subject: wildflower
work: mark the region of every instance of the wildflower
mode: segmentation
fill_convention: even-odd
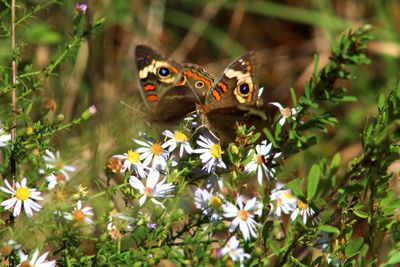
[[[283,126],[288,118],[294,118],[295,116],[298,112],[296,108],[292,108],[292,109],[286,107],[285,109],[280,103],[276,102],[273,102],[269,104],[276,106],[279,110],[282,116],[282,118],[277,122],[282,126]]]
[[[121,154],[123,155],[115,155],[114,157],[119,158],[117,159],[123,160],[123,166],[119,172],[123,173],[127,170],[129,170],[130,172],[132,165],[137,175],[143,178],[146,174],[144,170],[144,166],[140,160],[140,154],[137,152],[130,150],[126,153]]]
[[[280,190],[274,189],[271,193],[271,194],[270,198],[273,203],[274,201],[276,205],[272,204],[274,211],[275,214],[280,217],[283,213],[288,214],[296,208],[297,200],[297,198],[292,194],[291,190]]]
[[[44,253],[44,254],[39,257],[39,253],[38,249],[36,249],[32,256],[31,260],[28,260],[28,255],[27,255],[22,252],[20,254],[20,265],[19,263],[18,267],[55,267],[56,265],[56,261],[54,260],[50,261],[46,261],[46,258],[49,252]]]
[[[120,173],[123,166],[121,161],[117,156],[113,156],[108,160],[106,165],[107,169],[114,173]]]
[[[123,213],[118,212],[115,208],[109,214],[107,227],[107,231],[110,237],[115,240],[118,240],[122,238],[121,230],[125,230],[131,231],[133,228],[132,224],[137,220],[131,217],[130,217]]]
[[[166,149],[168,148],[169,152],[172,152],[179,144],[179,156],[182,157],[185,150],[187,154],[191,154],[193,151],[188,141],[188,137],[183,133],[180,131],[175,131],[173,134],[170,130],[165,130],[162,134],[169,138],[171,138],[163,144],[162,147]]]
[[[232,232],[239,226],[240,230],[242,233],[245,240],[250,240],[251,236],[256,238],[257,236],[256,228],[258,224],[254,219],[254,212],[257,206],[257,202],[255,197],[247,201],[245,205],[243,205],[243,201],[241,196],[237,196],[237,206],[229,202],[223,205],[224,212],[223,216],[227,218],[235,218],[231,223],[229,231]]]
[[[222,160],[222,156],[223,152],[220,145],[215,143],[210,139],[208,139],[200,135],[200,139],[199,141],[198,139],[196,143],[202,148],[196,149],[195,148],[194,153],[199,153],[200,155],[201,153],[200,158],[203,164],[205,164],[202,169],[207,171],[209,174],[213,168],[213,167],[217,166],[222,168],[226,168],[226,166]]]
[[[57,173],[56,175],[53,173],[50,174],[50,175],[45,178],[45,180],[49,183],[48,185],[48,189],[51,190],[58,184],[60,183],[64,183],[69,180],[69,176],[67,180],[67,178],[64,174],[60,173]]]
[[[314,210],[306,203],[305,203],[299,199],[297,199],[297,206],[296,208],[291,215],[291,220],[294,221],[300,213],[301,217],[302,215],[303,223],[306,224],[307,222],[307,218],[315,214]]]
[[[75,222],[81,223],[85,222],[90,225],[93,225],[94,223],[92,219],[89,217],[92,217],[94,215],[92,209],[93,208],[89,206],[85,207],[82,208],[82,204],[81,200],[78,200],[78,201],[75,208],[74,209],[71,213],[65,213],[65,219],[70,220],[77,221]]]
[[[256,145],[256,148],[249,151],[248,157],[252,156],[252,160],[248,163],[246,165],[244,170],[248,173],[257,172],[257,178],[260,185],[262,185],[262,181],[264,176],[268,179],[274,176],[275,172],[275,168],[268,168],[266,164],[269,159],[271,164],[275,164],[274,159],[278,158],[282,153],[275,153],[272,159],[270,159],[270,152],[272,147],[272,143],[267,144],[267,140],[263,140],[260,144]]]
[[[76,3],[75,8],[76,12],[81,15],[85,14],[87,11],[88,6],[87,5],[86,3],[78,3],[80,2]]]
[[[239,247],[239,240],[235,237],[237,236],[232,236],[228,241],[226,245],[222,248],[221,252],[222,256],[228,254],[231,259],[235,262],[239,260],[240,264],[240,266],[244,266],[243,261],[250,258],[250,254],[246,253],[245,253],[243,249]]]
[[[0,256],[4,257],[8,256],[15,251],[20,251],[22,246],[19,244],[14,240],[11,239],[1,244],[0,252]]]
[[[154,169],[150,169],[149,173],[146,179],[146,186],[138,179],[134,176],[130,176],[129,184],[135,189],[142,195],[139,200],[140,207],[146,202],[147,198],[150,198],[153,203],[164,208],[166,207],[159,201],[154,198],[161,198],[170,197],[169,193],[174,190],[174,185],[171,183],[165,183],[166,178],[159,182],[160,177],[160,173]]]
[[[7,134],[4,129],[0,127],[0,147],[4,147],[8,146],[8,143],[11,139],[11,134]]]
[[[29,217],[32,217],[34,211],[39,211],[42,206],[35,202],[35,200],[44,200],[40,192],[33,188],[31,189],[26,186],[27,182],[27,178],[23,178],[21,182],[22,183],[16,182],[16,189],[13,188],[7,180],[5,180],[6,187],[0,187],[1,190],[6,193],[12,195],[12,198],[9,199],[2,202],[0,205],[7,209],[13,208],[13,216],[16,217],[20,215],[22,205],[25,212]]]
[[[219,208],[222,206],[224,198],[222,195],[217,193],[215,194],[206,190],[198,188],[195,192],[195,204],[196,208],[201,209],[204,215],[211,215],[211,220],[218,220],[219,218]]]
[[[161,167],[161,169],[164,169],[167,165],[167,160],[168,152],[163,149],[160,143],[153,143],[149,141],[143,141],[135,139],[133,141],[142,146],[136,150],[140,155],[140,159],[145,161],[142,163],[146,166],[150,166],[151,161],[152,163],[151,167],[154,168]]]
[[[46,164],[46,167],[50,169],[54,169],[56,173],[59,172],[65,176],[65,180],[70,180],[69,172],[75,172],[76,168],[72,166],[68,165],[67,165],[61,160],[60,156],[60,152],[58,151],[57,150],[55,154],[49,150],[46,150],[45,153],[46,155],[43,156],[44,159]]]

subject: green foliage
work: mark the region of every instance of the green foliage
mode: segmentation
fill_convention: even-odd
[[[290,90],[293,106],[282,124],[283,113],[276,114],[271,125],[258,133],[254,125],[238,125],[236,140],[222,148],[212,136],[201,135],[214,145],[201,152],[182,156],[164,151],[158,133],[150,138],[146,132],[131,151],[111,157],[106,164],[106,180],[93,176],[90,193],[76,180],[66,181],[68,165],[49,151],[55,150],[54,140],[58,136],[64,143],[67,130],[78,127],[91,129],[89,119],[97,112],[94,107],[80,109],[76,119],[65,121],[65,114],[56,114],[54,99],[41,100],[41,96],[48,83],[63,79],[58,74],[66,62],[78,60],[80,48],[98,32],[102,33],[105,20],[96,16],[90,19],[81,11],[75,10],[71,20],[64,23],[71,26],[66,39],[46,22],[38,22],[29,27],[37,14],[67,2],[49,1],[43,4],[19,3],[17,29],[25,28],[15,49],[0,57],[1,69],[0,105],[9,108],[0,110],[0,137],[6,136],[16,124],[16,137],[0,147],[0,177],[10,182],[18,193],[1,189],[1,202],[13,197],[24,200],[25,187],[15,183],[27,177],[28,196],[37,189],[44,197],[41,210],[34,210],[33,219],[22,212],[13,217],[14,206],[2,211],[0,235],[3,241],[0,256],[4,265],[17,266],[24,256],[21,247],[9,245],[6,240],[14,239],[26,249],[39,248],[42,252],[51,251],[48,257],[56,260],[59,266],[152,266],[156,265],[221,266],[233,265],[262,266],[374,266],[383,261],[378,251],[385,237],[390,239],[390,248],[384,266],[394,266],[399,263],[400,224],[396,218],[400,201],[389,185],[388,167],[400,156],[400,81],[387,97],[380,95],[376,117],[369,118],[361,135],[362,152],[347,165],[338,152],[330,159],[320,155],[301,171],[286,171],[288,162],[305,151],[324,146],[318,135],[326,135],[342,123],[333,112],[346,103],[358,101],[342,86],[344,81],[355,80],[355,67],[372,63],[365,53],[368,43],[372,38],[370,25],[362,26],[345,34],[333,45],[329,62],[318,70],[318,56],[314,56],[314,73],[304,87],[304,94],[297,96],[294,89]],[[224,38],[233,46],[227,53],[234,55],[244,50],[241,44],[204,20],[170,8],[165,18],[167,23],[186,28],[198,23],[197,34],[202,34],[201,28],[206,29],[208,40],[220,49],[225,47],[219,39]],[[277,14],[294,17],[299,21],[320,24],[328,23],[333,30],[348,24],[333,16],[323,22],[316,21],[318,13],[284,8],[280,4],[256,2],[244,6],[243,10],[259,14]],[[39,68],[31,61],[22,58],[27,47],[25,43],[58,47],[48,64]],[[145,178],[138,169],[145,162],[143,141],[151,153],[160,148],[165,154],[166,166],[144,167]],[[126,1],[114,1],[111,5],[121,16],[111,17],[113,21],[124,22],[128,14]],[[8,41],[13,35],[10,25],[2,23],[0,36]],[[199,149],[199,135],[195,130],[188,138],[188,145]],[[16,84],[12,82],[9,64],[14,59],[17,63]],[[233,8],[233,1],[220,1],[213,8]],[[210,171],[205,171],[206,157],[216,159]],[[14,89],[17,95],[15,113],[9,103]],[[3,0],[8,12],[1,12],[2,17],[8,17],[12,6]],[[52,189],[48,179],[52,174],[58,183]],[[113,143],[107,154],[117,153]],[[80,153],[79,162],[84,165],[84,153]],[[56,158],[49,165],[48,157]],[[128,162],[130,169],[122,169]],[[124,118],[111,123],[122,123]],[[252,162],[256,169],[249,170]],[[93,218],[91,205],[96,212]],[[335,27],[330,21],[339,22]],[[9,187],[5,181],[2,188]]]

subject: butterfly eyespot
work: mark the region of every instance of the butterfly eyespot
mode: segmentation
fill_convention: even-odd
[[[246,95],[249,94],[250,90],[249,84],[247,83],[242,83],[241,85],[240,83],[239,90],[242,95]]]
[[[158,75],[161,77],[165,77],[169,76],[171,72],[170,71],[168,68],[164,67],[160,67],[158,70]]]
[[[144,62],[147,64],[151,62],[152,61],[148,58],[144,58]]]
[[[198,88],[202,88],[204,86],[204,82],[202,81],[198,81],[195,83],[195,87]]]

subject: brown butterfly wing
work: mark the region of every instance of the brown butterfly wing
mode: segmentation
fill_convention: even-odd
[[[144,45],[137,45],[135,51],[136,71],[139,84],[139,90],[145,103],[148,108],[154,115],[158,113],[157,109],[160,104],[160,99],[179,83],[183,80],[183,75],[179,65],[172,61],[166,59],[149,47]]]
[[[255,105],[258,95],[258,82],[256,78],[258,66],[252,52],[250,52],[240,57],[231,63],[214,83],[212,88],[207,93],[205,100],[205,107],[210,112],[216,110],[236,109],[240,105]]]
[[[201,67],[195,64],[189,63],[183,63],[182,66],[182,70],[185,77],[186,85],[190,87],[195,95],[196,95],[198,100],[196,103],[203,104],[207,93],[211,88],[216,78],[211,74]]]

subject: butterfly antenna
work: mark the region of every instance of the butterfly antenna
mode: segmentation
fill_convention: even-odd
[[[137,112],[144,116],[145,118],[147,115],[147,114],[140,110],[128,104],[121,100],[119,100],[120,103],[136,112]]]

